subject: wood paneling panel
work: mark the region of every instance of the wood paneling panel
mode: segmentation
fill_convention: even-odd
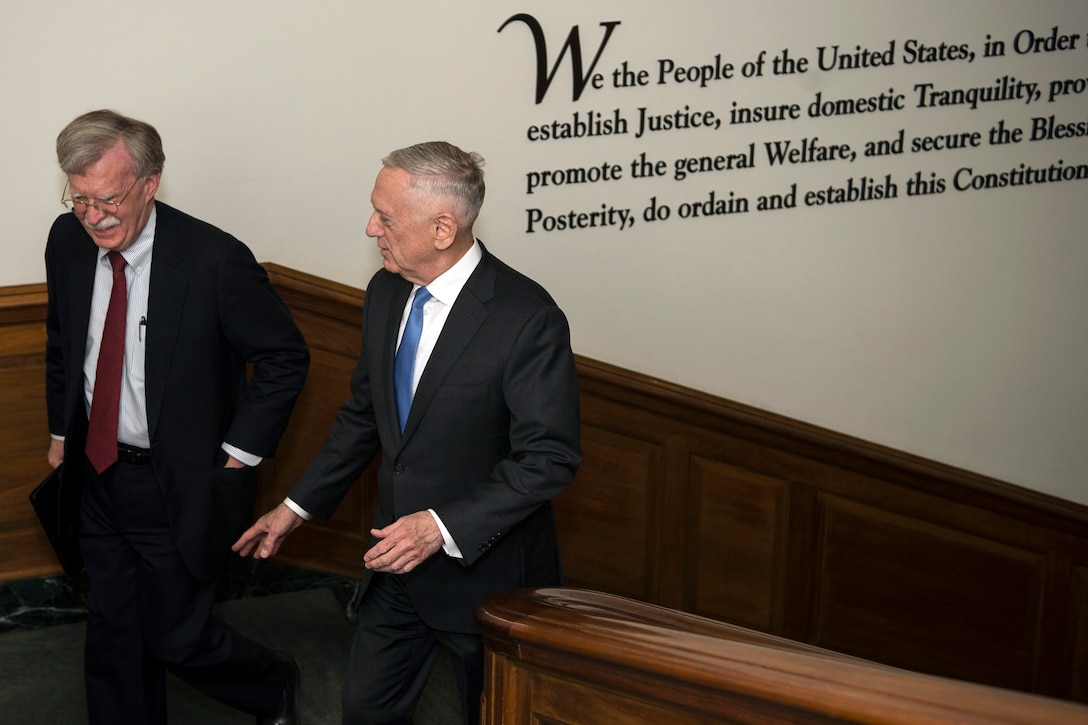
[[[814,600],[811,644],[936,674],[1021,690],[1031,685],[1032,663],[1037,652],[1045,557],[959,531],[832,496],[822,496],[813,568],[820,573]]]
[[[692,518],[697,544],[688,556],[693,568],[692,584],[694,588],[691,612],[769,632],[775,628],[785,571],[785,546],[787,485],[785,481],[696,456],[692,463],[692,482],[698,494]]]
[[[658,445],[586,425],[581,432],[584,462],[575,480],[554,504],[567,584],[574,586],[591,586],[637,598],[648,598],[652,587],[657,547],[655,534],[657,509],[649,504],[654,500],[656,482],[660,480],[660,454]]]
[[[50,470],[46,459],[49,437],[44,393],[45,291],[41,284],[0,289],[0,410],[4,411],[0,419],[0,495],[0,578],[12,579],[52,574],[60,570],[28,499],[30,491]]]
[[[1067,688],[1059,688],[1059,694],[1066,693],[1073,699],[1082,702],[1088,702],[1088,565],[1074,567],[1072,583],[1071,605],[1069,609],[1072,615],[1070,620],[1066,642],[1067,654],[1063,661],[1069,663],[1067,670]]]
[[[44,396],[44,360],[40,358],[14,367],[5,367],[0,359],[0,388],[3,392],[4,413],[0,418],[0,438],[5,445],[29,455],[4,456],[0,471],[0,526],[34,517],[27,499],[29,492],[49,471],[47,456],[50,441]]]

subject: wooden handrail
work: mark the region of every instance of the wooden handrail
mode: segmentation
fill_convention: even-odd
[[[910,672],[688,614],[611,595],[585,590],[548,588],[509,591],[486,599],[476,609],[484,633],[486,661],[483,724],[488,725],[531,723],[706,723],[710,722],[811,723],[1088,723],[1088,707],[1048,698]]]

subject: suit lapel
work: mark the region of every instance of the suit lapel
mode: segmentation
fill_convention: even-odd
[[[71,318],[65,321],[67,328],[75,332],[69,338],[72,345],[72,360],[81,360],[87,355],[87,329],[90,324],[90,298],[95,289],[95,275],[98,258],[98,247],[90,243],[85,252],[75,256],[69,263],[69,287],[72,292]],[[79,379],[83,379],[82,370]]]
[[[489,314],[485,303],[492,298],[494,292],[495,272],[488,253],[484,249],[484,256],[466,283],[449,314],[419,382],[403,437],[410,435],[461,354],[483,324]]]
[[[150,438],[155,441],[157,424],[165,393],[188,281],[186,274],[178,268],[186,254],[169,211],[163,204],[157,203],[157,216],[148,299],[148,312],[147,337],[145,345],[145,380],[146,408]]]
[[[88,249],[71,258],[68,273],[69,277],[71,329],[83,333],[68,335],[69,360],[81,362],[70,370],[69,381],[72,391],[77,391],[76,396],[82,407],[84,399],[84,381],[82,364],[87,354],[86,344],[98,251],[88,237]]]

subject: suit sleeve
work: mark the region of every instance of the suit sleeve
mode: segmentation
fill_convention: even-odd
[[[256,261],[247,247],[235,242],[224,257],[218,277],[217,291],[221,328],[232,346],[252,367],[250,378],[242,390],[225,437],[226,442],[243,450],[264,457],[271,456],[287,425],[294,403],[304,384],[309,364],[309,350],[288,309],[271,285],[266,272]]]
[[[46,381],[45,386],[49,432],[54,435],[66,435],[66,422],[64,418],[64,403],[66,398],[64,348],[58,305],[57,290],[58,285],[55,243],[53,239],[55,231],[51,231],[47,242],[45,255],[48,299],[46,323]]]
[[[463,564],[470,566],[487,548],[487,542],[493,542],[563,491],[571,481],[581,461],[580,438],[580,417],[577,372],[570,346],[568,324],[561,310],[553,304],[540,307],[517,333],[503,376],[502,389],[509,415],[510,454],[495,465],[488,478],[461,496],[435,509],[464,555]]]
[[[332,428],[323,446],[315,455],[298,481],[288,494],[289,498],[307,512],[320,518],[329,518],[348,491],[378,452],[380,445],[371,393],[368,359],[367,315],[371,312],[367,295],[363,311],[362,347],[350,383],[351,398],[339,408]]]
[[[46,345],[46,373],[45,386],[49,431],[52,435],[64,436],[71,432],[73,406],[82,400],[82,387],[73,389],[82,378],[83,359],[68,359],[83,349],[81,337],[85,337],[86,327],[77,332],[71,327],[80,323],[76,316],[85,324],[90,309],[74,310],[72,301],[74,284],[72,277],[74,270],[89,276],[84,282],[89,300],[90,288],[97,251],[73,214],[60,214],[54,222],[49,232],[45,250],[45,263],[47,284]]]

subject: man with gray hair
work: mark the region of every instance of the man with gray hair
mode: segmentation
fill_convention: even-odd
[[[542,287],[499,261],[475,238],[472,227],[484,199],[482,159],[441,141],[396,150],[384,159],[371,196],[373,208],[365,233],[376,240],[384,265],[371,279],[364,299],[361,354],[350,384],[352,398],[341,406],[328,439],[283,503],[262,517],[234,545],[241,554],[264,558],[276,554],[284,537],[312,515],[328,518],[373,458],[381,452],[371,546],[363,555],[363,589],[343,697],[344,724],[409,723],[440,646],[450,653],[461,694],[464,723],[479,723],[483,649],[474,607],[484,596],[515,587],[560,585],[561,571],[551,501],[570,483],[581,460],[578,384],[566,317]]]
[[[63,201],[70,211],[57,218],[50,231],[45,254],[48,288],[46,389],[51,442],[47,459],[61,472],[61,496],[80,502],[76,531],[89,587],[84,674],[91,725],[156,725],[167,721],[165,672],[169,670],[202,692],[270,723],[295,723],[299,671],[294,661],[243,638],[210,614],[233,541],[250,521],[256,493],[256,464],[273,453],[307,374],[310,353],[289,312],[247,247],[233,236],[155,200],[165,158],[158,132],[150,125],[105,109],[77,117],[57,137],[58,161],[68,180]]]

